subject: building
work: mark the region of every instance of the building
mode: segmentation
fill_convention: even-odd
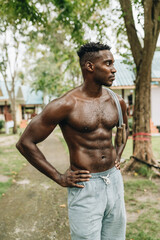
[[[33,118],[34,116],[42,111],[43,101],[43,93],[40,91],[36,92],[32,90],[30,86],[21,85],[17,83],[15,88],[16,100],[16,112],[17,124],[20,125],[23,119],[27,121]],[[9,97],[6,89],[4,81],[0,81],[0,120],[4,120],[6,122],[7,128],[13,127],[13,123],[11,114],[10,103]]]

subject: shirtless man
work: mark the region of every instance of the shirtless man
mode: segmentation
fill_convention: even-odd
[[[116,142],[114,147],[112,143],[112,129],[117,126],[119,121],[117,108],[113,98],[103,86],[110,87],[115,79],[116,70],[114,67],[114,59],[109,46],[98,43],[89,43],[82,46],[78,52],[84,81],[82,85],[70,91],[63,96],[53,101],[47,105],[40,115],[36,116],[30,123],[22,135],[16,146],[26,159],[37,169],[63,187],[68,187],[68,205],[71,234],[72,240],[78,240],[82,239],[93,240],[125,240],[125,228],[126,222],[123,189],[123,183],[119,167],[120,158],[124,148],[125,142],[119,147]],[[42,152],[38,149],[37,144],[42,141],[53,131],[57,124],[59,125],[69,149],[70,161],[70,168],[63,174],[59,173],[46,159]],[[123,99],[119,98],[123,116],[123,120],[126,125],[126,135],[128,135],[128,130],[126,110],[126,105]]]

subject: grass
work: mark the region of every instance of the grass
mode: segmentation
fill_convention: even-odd
[[[136,240],[158,240],[160,239],[159,226],[159,220],[160,210],[156,210],[155,208],[150,207],[149,209],[140,215],[136,221],[132,223],[128,223],[127,225],[127,229],[126,240],[131,240],[129,239]]]
[[[156,158],[156,159],[160,159],[160,136],[155,136],[153,137],[152,135],[152,146],[154,154]]]
[[[127,143],[123,152],[122,157],[124,159],[129,159],[130,157],[133,153],[133,140],[132,139],[128,139]]]
[[[146,165],[142,164],[142,166],[140,168],[136,169],[136,173],[137,173],[142,176],[149,178],[151,177],[151,178],[156,176],[152,169]]]
[[[154,154],[156,158],[156,159],[160,159],[160,152],[159,148],[160,144],[160,136],[152,136],[152,146]],[[126,146],[122,155],[122,158],[127,159],[131,158],[130,157],[133,153],[133,141],[132,139],[128,139]]]
[[[26,161],[21,156],[18,152],[14,145],[10,145],[12,146],[4,147],[0,147],[0,174],[8,176],[12,176],[12,177],[18,173],[21,169],[23,165]]]
[[[125,188],[125,198],[126,206],[128,214],[137,214],[140,216],[133,222],[127,223],[127,227],[126,240],[160,240],[159,223],[160,210],[159,204],[158,197],[159,186],[151,180],[145,178],[143,179],[136,179],[136,175],[132,180],[125,182],[124,186]],[[152,136],[152,146],[155,158],[160,160],[160,153],[159,149],[160,143],[160,136]],[[122,158],[127,159],[132,155],[132,139],[128,139],[126,147],[123,153]],[[140,168],[138,174],[149,177],[152,175],[151,170],[145,165]],[[148,193],[153,197],[142,201],[137,200],[139,196],[143,196]]]
[[[140,230],[140,232],[138,227],[137,232],[133,233],[131,231],[128,235],[128,239],[126,240],[159,240],[159,237],[157,238],[154,233],[154,232],[153,230],[151,235],[153,236],[148,236],[148,232],[146,232],[142,230]],[[133,226],[131,225],[130,227],[132,228]],[[142,226],[141,226],[142,228],[144,227]]]
[[[0,182],[0,198],[2,196],[11,185],[12,183],[11,179],[6,182]]]
[[[159,221],[160,211],[158,199],[159,193],[158,194],[159,188],[158,184],[150,180],[146,179],[137,179],[134,176],[131,180],[127,181],[126,180],[124,184],[125,190],[125,199],[126,207],[128,215],[133,214],[137,215],[137,216],[133,222],[129,222],[127,223],[127,227],[126,240],[159,240],[160,238],[159,225]]]
[[[4,194],[11,185],[14,180],[14,179],[18,173],[26,163],[25,159],[23,158],[17,150],[14,144],[12,144],[12,145],[0,147],[0,175],[8,176],[8,181],[4,182],[0,182],[0,197]],[[5,135],[6,134],[3,134],[3,138]],[[7,142],[7,138],[6,136],[6,140]]]
[[[136,179],[133,181],[129,181],[125,182],[125,187],[127,191],[129,194],[133,194],[137,192],[135,191],[139,191],[144,192],[144,189],[147,190],[151,188],[151,190],[152,192],[156,190],[157,190],[157,185],[153,182],[147,179]]]

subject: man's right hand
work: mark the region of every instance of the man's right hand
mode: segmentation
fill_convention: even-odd
[[[60,182],[59,184],[64,187],[74,187],[83,188],[84,186],[85,185],[75,184],[79,182],[89,181],[89,180],[91,176],[89,173],[89,171],[85,170],[79,170],[73,171],[69,169],[63,174],[61,174]]]

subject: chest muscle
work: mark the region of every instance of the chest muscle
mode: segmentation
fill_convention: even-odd
[[[84,132],[90,132],[95,130],[99,128],[99,127],[107,129],[111,129],[112,128],[117,124],[118,120],[118,113],[117,109],[115,105],[112,101],[108,101],[100,103],[94,101],[92,102],[81,102],[77,103],[74,109],[70,115],[67,120],[67,123],[73,128],[74,128],[79,131]]]

